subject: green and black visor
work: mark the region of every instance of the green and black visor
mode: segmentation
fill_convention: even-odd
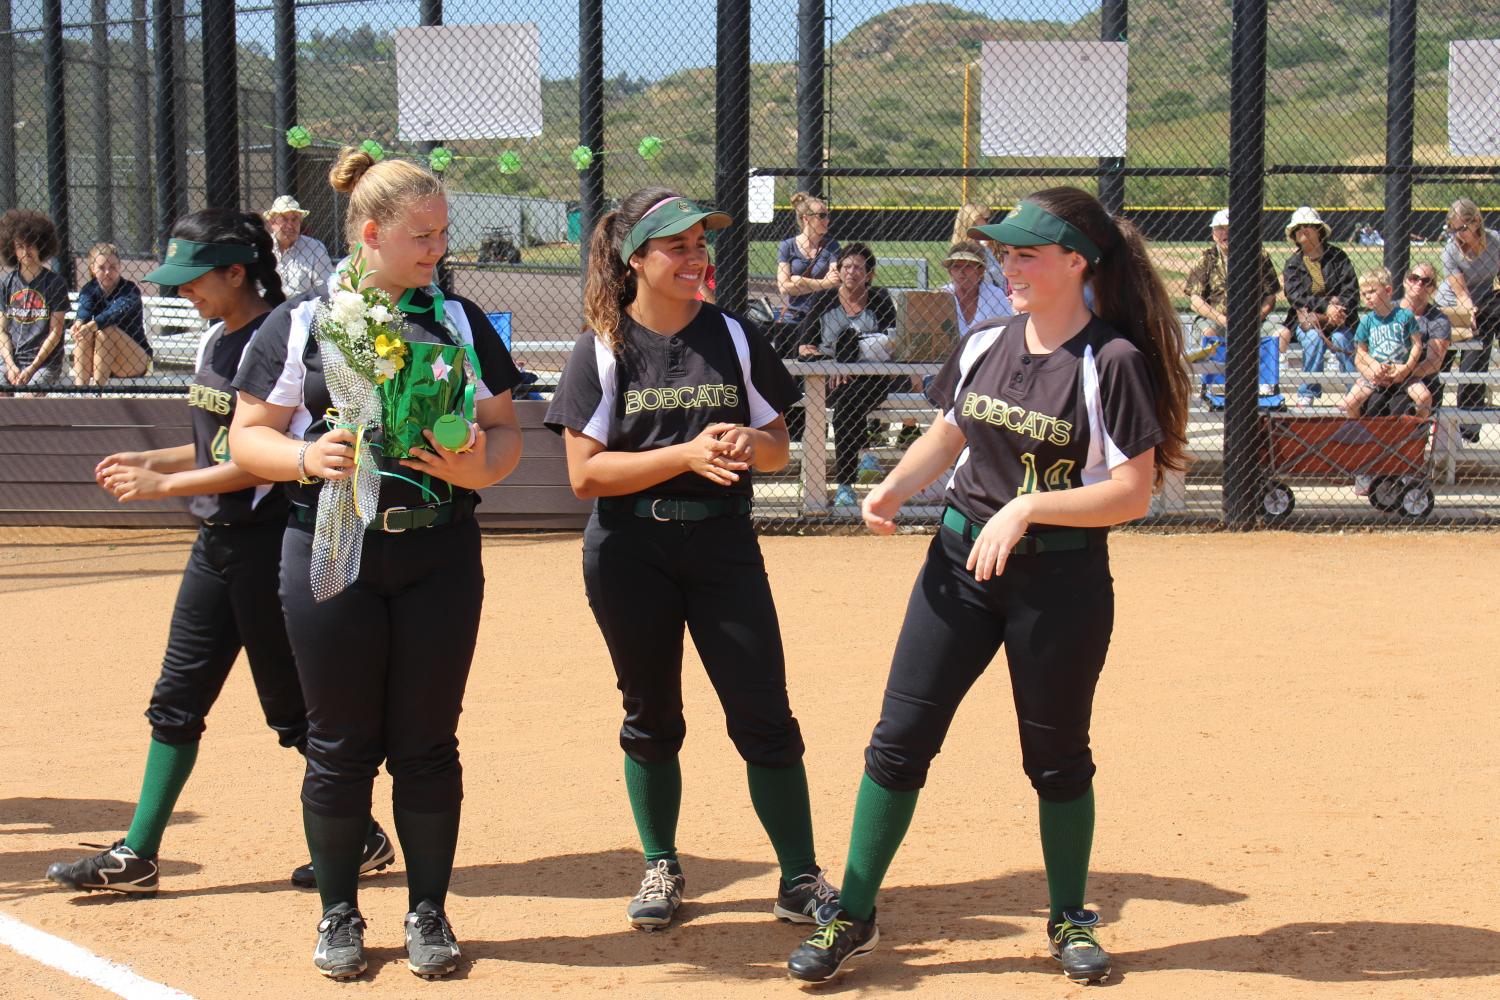
[[[706,230],[717,230],[729,226],[733,220],[727,213],[704,209],[686,198],[672,197],[661,201],[650,208],[632,228],[620,249],[621,261],[627,263],[634,252],[650,239],[679,234],[701,221]]]
[[[1092,265],[1097,265],[1102,256],[1101,251],[1089,238],[1071,224],[1047,211],[1037,203],[1023,200],[1001,223],[974,227],[969,230],[969,235],[989,239],[1006,246],[1035,246],[1055,244],[1080,254]]]
[[[166,259],[161,265],[144,276],[143,280],[171,287],[184,285],[219,267],[235,264],[251,264],[258,256],[255,246],[235,243],[202,243],[173,237],[168,243]]]

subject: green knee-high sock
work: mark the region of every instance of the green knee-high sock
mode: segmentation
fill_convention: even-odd
[[[1057,802],[1039,799],[1040,831],[1050,899],[1050,920],[1059,920],[1063,909],[1081,909],[1084,904],[1095,818],[1095,799],[1091,786],[1082,796],[1067,802]]]
[[[164,831],[169,821],[180,793],[193,769],[200,743],[168,744],[151,739],[140,797],[125,842],[140,857],[151,857],[157,854]]]
[[[437,813],[420,813],[398,808],[393,809],[397,835],[403,851],[408,883],[409,911],[415,911],[419,902],[426,900],[444,910],[457,843],[461,809],[456,807],[449,811]]]
[[[327,816],[312,811],[304,802],[303,809],[304,830],[317,879],[317,885],[324,912],[341,901],[357,907],[357,884],[365,839],[370,823],[370,816],[344,817]]]
[[[876,896],[889,867],[909,827],[919,794],[918,790],[891,790],[879,785],[866,773],[859,788],[848,856],[840,890],[841,907],[858,920],[868,920],[875,909]]]
[[[797,876],[816,869],[816,862],[807,778],[804,764],[800,761],[788,767],[771,767],[747,764],[748,785],[753,806],[772,843],[780,865],[783,879],[789,881]]]
[[[682,780],[678,757],[658,762],[640,762],[627,755],[625,759],[625,780],[631,808],[648,865],[660,859],[677,860],[675,840],[682,795]]]

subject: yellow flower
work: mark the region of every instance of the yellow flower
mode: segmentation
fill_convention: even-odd
[[[396,361],[398,371],[401,366],[400,359],[406,354],[406,347],[403,341],[397,336],[386,334],[379,334],[375,340],[375,351],[379,357]]]

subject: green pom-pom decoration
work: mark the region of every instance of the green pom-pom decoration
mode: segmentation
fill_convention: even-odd
[[[503,174],[515,174],[521,169],[521,159],[519,154],[514,151],[506,151],[496,158],[497,169]]]
[[[384,156],[384,151],[381,145],[373,139],[367,139],[361,143],[359,148],[377,162],[381,161]]]
[[[286,133],[287,144],[294,149],[305,148],[311,144],[311,136],[308,130],[299,124],[288,129]]]
[[[570,153],[570,158],[577,171],[581,172],[589,168],[595,157],[595,153],[587,146],[579,145]]]
[[[434,173],[442,173],[451,165],[454,159],[454,154],[446,148],[439,146],[429,152],[429,166]]]
[[[662,139],[648,134],[640,140],[637,149],[638,154],[643,160],[650,161],[660,154],[663,144]]]

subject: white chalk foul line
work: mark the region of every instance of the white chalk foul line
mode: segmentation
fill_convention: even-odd
[[[74,977],[91,983],[128,1000],[194,1000],[189,994],[144,978],[125,966],[105,959],[67,940],[38,930],[4,913],[0,913],[0,942],[17,952]]]

